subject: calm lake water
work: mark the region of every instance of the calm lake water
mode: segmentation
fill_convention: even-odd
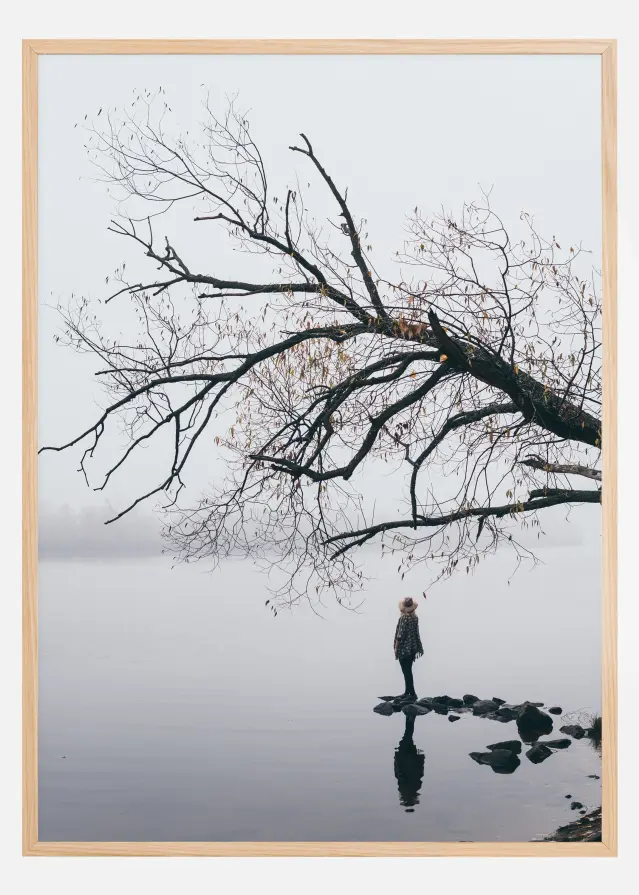
[[[416,719],[413,739],[396,752],[405,731],[405,716],[381,717],[371,711],[380,695],[402,692],[402,679],[391,650],[399,596],[420,594],[420,572],[411,574],[399,590],[395,564],[382,564],[373,553],[366,569],[375,576],[357,613],[328,604],[321,618],[304,606],[272,616],[266,607],[266,579],[246,565],[228,562],[212,574],[197,565],[171,569],[168,560],[40,563],[40,840],[484,840],[528,840],[574,818],[566,794],[590,807],[601,804],[600,781],[587,778],[600,772],[600,758],[587,741],[578,741],[536,766],[524,758],[513,775],[499,775],[471,760],[468,753],[518,735],[514,723],[505,724],[465,715],[455,724],[433,713]],[[434,589],[418,608],[426,656],[415,665],[419,695],[464,694],[559,704],[565,712],[600,710],[600,554],[597,544],[541,551],[545,564],[506,583],[510,564],[500,557],[487,561],[471,579],[462,575]]]

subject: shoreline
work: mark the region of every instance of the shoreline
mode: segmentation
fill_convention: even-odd
[[[598,842],[602,841],[602,808],[598,807],[568,824],[558,827],[556,831],[552,834],[532,841],[580,842]]]

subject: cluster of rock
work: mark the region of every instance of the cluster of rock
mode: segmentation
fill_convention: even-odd
[[[515,705],[497,697],[482,699],[472,694],[465,694],[461,699],[448,696],[425,697],[417,699],[391,696],[380,697],[382,702],[373,708],[378,714],[390,715],[401,710],[406,714],[427,714],[432,711],[439,714],[448,715],[450,720],[457,720],[464,712],[505,723],[515,720],[531,733],[530,742],[542,735],[551,731],[553,725],[552,718],[539,710],[543,703],[526,702]],[[551,714],[561,714],[562,709],[558,706],[554,706],[547,710]]]
[[[564,826],[559,827],[554,834],[544,837],[544,841],[572,842],[576,841],[585,842],[601,841],[602,824],[601,817],[601,806],[589,812],[584,813],[582,817]]]
[[[515,721],[520,740],[506,740],[489,745],[486,752],[471,752],[470,757],[478,763],[490,766],[495,773],[512,773],[519,766],[523,743],[531,746],[524,754],[534,765],[543,762],[556,751],[568,748],[572,741],[569,737],[580,739],[588,734],[587,730],[577,724],[561,726],[560,731],[568,737],[546,740],[539,739],[550,734],[553,729],[553,715],[562,715],[561,706],[551,706],[546,712],[541,710],[545,703],[527,701],[520,704],[510,704],[500,698],[482,699],[472,694],[465,694],[461,699],[448,696],[426,697],[417,699],[387,696],[373,709],[379,714],[390,715],[400,711],[409,716],[424,715],[432,712],[447,716],[450,722],[459,720],[462,714],[466,713],[504,723]]]

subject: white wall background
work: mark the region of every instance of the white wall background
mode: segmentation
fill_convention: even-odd
[[[390,889],[397,885],[399,872],[406,887],[449,885],[484,892],[553,893],[586,886],[624,893],[633,887],[637,784],[637,688],[639,673],[636,644],[639,619],[631,558],[635,545],[635,508],[639,495],[634,471],[635,379],[632,367],[639,321],[635,276],[639,226],[636,210],[639,199],[639,128],[636,93],[639,76],[639,32],[632,18],[632,5],[616,0],[603,4],[590,0],[517,4],[494,0],[459,0],[447,5],[419,0],[398,0],[375,11],[371,3],[324,0],[323,4],[246,0],[232,7],[187,0],[176,3],[111,0],[107,6],[60,0],[54,4],[33,0],[4,14],[2,42],[3,138],[0,144],[5,175],[0,223],[4,281],[3,364],[5,378],[2,451],[3,485],[3,618],[0,647],[4,675],[3,719],[10,722],[2,737],[2,823],[0,837],[9,891],[29,893],[136,892],[206,891],[212,888],[241,892],[263,890],[321,892],[331,885],[336,891]],[[236,37],[528,37],[618,37],[619,43],[620,89],[620,437],[620,774],[620,857],[617,861],[570,860],[514,862],[506,859],[458,860],[362,860],[254,859],[249,861],[180,859],[20,859],[19,721],[20,614],[19,599],[20,561],[20,449],[19,344],[20,246],[19,130],[20,122],[20,39],[24,37],[98,37],[231,38]]]

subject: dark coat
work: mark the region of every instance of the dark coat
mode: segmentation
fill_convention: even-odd
[[[396,658],[400,659],[409,657],[414,659],[424,654],[419,632],[419,623],[418,618],[414,612],[409,614],[402,614],[398,621],[395,633],[395,638]]]

